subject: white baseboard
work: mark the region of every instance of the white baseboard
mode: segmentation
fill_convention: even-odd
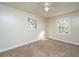
[[[23,43],[21,44],[16,45],[9,47],[5,49],[0,50],[0,53],[4,52],[17,48],[27,44],[28,44],[41,40],[39,39],[32,41]]]
[[[54,37],[53,38],[51,37],[47,37],[48,39],[52,39],[57,40],[68,43],[74,45],[79,46],[79,43],[67,41],[67,40],[62,39]]]
[[[32,41],[23,43],[21,44],[10,47],[9,47],[5,49],[0,50],[0,53],[8,51],[19,47],[24,45],[32,43],[40,40],[41,39],[39,39]],[[48,37],[46,38],[57,40],[64,42],[75,45],[79,46],[79,43],[72,42],[68,41],[62,39],[61,41],[60,38],[58,38],[52,37],[54,38],[50,37]]]

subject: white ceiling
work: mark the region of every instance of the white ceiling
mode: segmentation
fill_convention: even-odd
[[[3,4],[16,8],[29,12],[43,17],[46,18],[47,18],[55,16],[62,14],[67,13],[78,10],[79,8],[79,3],[77,2],[49,2],[50,6],[49,5],[50,10],[48,12],[44,11],[44,2],[1,2],[1,4]]]

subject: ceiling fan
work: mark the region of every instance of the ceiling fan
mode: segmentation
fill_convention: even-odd
[[[45,11],[49,11],[49,5],[51,5],[47,2],[45,3],[44,4],[44,9]]]
[[[53,3],[54,4],[51,4],[47,2],[45,3],[44,4],[44,11],[48,12],[50,9],[53,9],[57,6]]]

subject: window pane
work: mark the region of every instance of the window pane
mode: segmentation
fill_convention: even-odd
[[[61,19],[57,22],[57,28],[59,33],[65,33],[65,34],[69,33],[69,23],[68,19],[69,21],[68,17],[66,20],[66,18],[64,19],[65,18]]]

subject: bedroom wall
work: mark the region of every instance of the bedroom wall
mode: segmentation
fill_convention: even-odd
[[[44,19],[39,16],[37,16],[33,14],[26,12],[13,8],[11,8],[11,7],[0,4],[0,52],[3,51],[5,51],[11,49],[15,47],[20,46],[20,45],[25,43],[26,44],[30,42],[36,41],[40,39],[43,39],[44,37],[43,38],[45,29],[45,23]],[[27,19],[28,17],[32,17],[32,18],[37,20],[37,29],[36,30],[32,30],[28,28],[28,24]]]
[[[47,20],[48,25],[47,26],[46,36],[47,38],[56,39],[61,41],[68,42],[74,44],[79,45],[79,11],[76,11],[69,13],[57,16],[56,16],[52,18]],[[69,18],[70,24],[70,34],[66,35],[67,34],[57,34],[57,20],[60,20],[58,18],[60,17],[64,19],[67,17]]]

